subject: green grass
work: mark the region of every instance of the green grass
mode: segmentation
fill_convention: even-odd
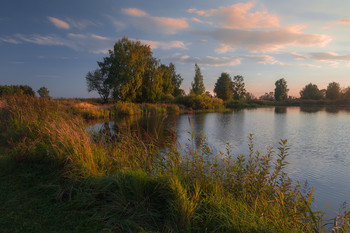
[[[100,232],[104,227],[104,223],[93,218],[93,212],[73,203],[79,201],[75,199],[67,201],[67,198],[63,198],[59,195],[62,188],[62,182],[59,170],[48,163],[23,163],[25,164],[15,162],[12,158],[0,156],[0,226],[1,232],[96,232]]]
[[[303,194],[298,185],[294,187],[284,170],[287,163],[288,151],[287,141],[282,139],[276,151],[268,150],[264,153],[255,151],[251,135],[248,155],[233,155],[229,146],[218,154],[213,154],[204,137],[194,142],[192,131],[192,145],[197,145],[193,150],[191,146],[184,154],[173,142],[169,141],[166,151],[160,149],[160,141],[150,134],[141,135],[131,132],[112,137],[104,136],[102,140],[94,139],[86,133],[86,123],[78,116],[74,116],[70,110],[57,101],[25,97],[4,97],[4,106],[0,110],[0,148],[3,153],[0,159],[0,229],[9,232],[98,232],[102,231],[123,232],[324,232],[322,213],[313,212],[310,207],[313,192]],[[345,232],[348,225],[344,223],[347,218],[338,218],[339,232]]]

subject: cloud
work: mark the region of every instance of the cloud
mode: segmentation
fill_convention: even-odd
[[[140,10],[136,8],[126,8],[128,9],[123,9],[123,12],[129,15],[139,17],[145,17],[150,16],[144,11]]]
[[[350,24],[350,19],[342,19],[335,22],[337,24]]]
[[[152,16],[147,13],[144,11],[134,8],[126,8],[121,10],[125,15],[131,16],[131,24],[132,24],[136,27],[144,30],[151,31],[163,34],[174,34],[180,30],[187,29],[189,26],[186,20],[186,19],[173,18],[167,17],[158,17]]]
[[[93,22],[89,20],[84,19],[80,20],[75,20],[70,18],[66,18],[70,25],[71,26],[75,28],[82,29],[83,29],[89,26],[94,26],[97,25]]]
[[[308,58],[307,56],[300,54],[296,52],[282,52],[288,54],[294,57],[296,61],[297,60],[304,60]]]
[[[193,21],[201,23],[202,21],[200,19],[193,17],[192,18]]]
[[[164,50],[168,50],[174,48],[187,49],[186,45],[183,42],[179,41],[175,41],[165,42],[157,41],[143,40],[139,40],[142,44],[146,44],[150,46],[152,50],[153,49],[159,49],[157,48]],[[137,41],[134,39],[133,39],[133,40]]]
[[[284,63],[280,62],[273,57],[268,55],[247,55],[243,57],[246,58],[256,61],[257,63],[268,64],[277,64],[282,66],[286,65]]]
[[[48,18],[50,22],[54,24],[54,26],[58,27],[56,28],[69,29],[70,27],[70,25],[66,22],[62,20],[52,17],[48,16],[47,18]]]
[[[0,37],[0,41],[13,44],[21,44],[21,42],[20,41],[13,38],[7,37]]]
[[[309,47],[312,46],[323,47],[327,45],[332,39],[329,35],[315,34],[307,34],[300,31],[302,27],[298,26],[294,26],[296,27],[282,28],[271,30],[262,30],[262,31],[222,29],[218,29],[214,31],[207,33],[203,33],[209,36],[221,43],[216,50],[222,53],[239,48],[244,48],[251,52],[268,52],[275,51],[282,48],[293,46]]]
[[[350,54],[344,55],[338,55],[337,53],[327,52],[325,53],[313,53],[309,54],[312,56],[310,58],[315,60],[324,61],[330,60],[341,61],[350,61]]]
[[[205,65],[218,67],[219,66],[233,66],[241,64],[241,59],[243,58],[237,57],[216,57],[208,56],[200,58],[198,57],[191,57],[187,55],[183,55],[185,56],[181,56],[173,57],[172,59],[179,63],[186,64],[194,64],[196,63],[200,65]]]
[[[301,66],[309,68],[321,68],[321,66],[312,64],[298,64]]]
[[[108,49],[112,47],[115,41],[111,39],[94,34],[85,34],[69,33],[64,37],[56,35],[49,35],[31,34],[27,35],[21,34],[16,34],[11,37],[6,37],[8,43],[13,40],[18,42],[22,44],[24,43],[28,43],[46,46],[60,46],[67,47],[73,49],[77,51],[85,51],[93,53],[108,53]]]
[[[255,4],[254,2],[250,2],[246,3],[240,3],[236,4],[226,7],[220,7],[216,9],[205,10],[189,9],[186,11],[189,13],[195,13],[198,15],[206,17],[212,17],[216,19],[223,28],[232,29],[237,29],[260,28],[271,28],[279,26],[279,18],[275,15],[271,15],[265,10],[261,11],[251,12],[251,10]]]

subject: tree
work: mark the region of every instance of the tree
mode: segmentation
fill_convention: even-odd
[[[111,83],[113,96],[116,100],[131,101],[135,101],[140,94],[140,88],[143,82],[143,78],[146,70],[150,68],[149,66],[154,62],[151,50],[149,45],[142,45],[140,41],[134,42],[125,37],[122,38],[122,39],[115,43],[113,50],[109,50],[109,56],[103,58],[103,62],[97,62],[101,70],[102,74],[108,76],[108,83]]]
[[[222,99],[222,100],[226,101],[232,98],[233,96],[232,80],[229,74],[223,72],[219,78],[218,77],[216,84],[215,82],[214,92],[218,98]]]
[[[172,95],[175,97],[183,94],[184,91],[181,88],[180,90],[181,83],[182,85],[183,77],[182,79],[181,75],[176,73],[175,65],[172,63],[170,63],[168,67],[169,67],[170,72],[172,79],[172,84],[174,87]]]
[[[200,69],[196,63],[195,65],[195,73],[194,82],[191,83],[191,85],[192,87],[190,92],[191,94],[200,95],[205,93],[205,89],[203,81],[203,77],[201,73]]]
[[[301,99],[312,99],[317,100],[322,99],[323,96],[321,91],[318,89],[317,85],[310,83],[304,87],[300,92]]]
[[[44,86],[40,88],[39,88],[37,92],[41,98],[50,98],[49,94],[49,90],[45,87]]]
[[[100,69],[96,69],[96,70],[92,72],[88,72],[86,76],[86,80],[88,88],[88,92],[95,91],[97,91],[100,96],[103,100],[105,102],[107,102],[110,95],[111,89],[112,88],[111,84],[108,79],[108,76],[106,72],[104,74]]]
[[[341,91],[339,83],[333,82],[331,83],[329,83],[327,87],[326,94],[326,98],[333,100],[338,99],[340,96]]]
[[[288,94],[287,94],[289,90],[287,87],[287,83],[285,79],[283,78],[278,80],[275,83],[275,100],[278,101],[282,101],[287,100],[288,96]]]
[[[274,100],[274,92],[268,92],[270,93],[266,93],[258,98],[261,100]]]
[[[245,98],[246,91],[245,87],[244,80],[243,76],[239,75],[235,75],[237,76],[234,76],[232,84],[233,92],[233,99],[237,100],[241,100]]]

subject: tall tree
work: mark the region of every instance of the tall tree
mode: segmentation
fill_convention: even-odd
[[[172,79],[172,84],[174,87],[172,95],[175,97],[179,95],[182,95],[184,91],[181,89],[180,88],[180,87],[182,83],[183,79],[180,74],[177,74],[176,72],[175,65],[172,63],[170,63],[168,67],[169,67],[170,72]]]
[[[159,62],[158,60],[154,58],[150,58],[150,59],[145,69],[145,71],[142,78],[142,84],[141,88],[139,88],[137,97],[137,101],[140,102],[155,102],[160,100],[163,95],[163,76],[164,72],[163,67],[159,66]]]
[[[241,100],[245,98],[246,91],[245,86],[244,80],[243,76],[239,75],[235,75],[237,76],[234,76],[232,84],[233,88],[233,99],[237,100]]]
[[[285,79],[284,78],[277,80],[275,83],[275,100],[280,101],[286,100],[288,98],[288,94],[287,94],[289,90],[287,87],[287,83]]]
[[[318,89],[317,85],[310,83],[304,87],[300,92],[301,99],[312,99],[317,100],[322,99],[323,95],[321,91]]]
[[[143,78],[146,68],[152,60],[152,53],[149,45],[142,45],[140,41],[134,42],[125,37],[122,38],[122,39],[115,43],[113,50],[109,50],[109,56],[103,58],[103,62],[97,62],[103,74],[108,75],[108,82],[112,85],[113,91],[113,98],[125,101],[135,101],[139,92],[139,90],[143,82]]]
[[[199,66],[196,63],[195,66],[195,75],[194,80],[191,84],[192,87],[190,92],[191,94],[200,95],[205,93],[205,89],[203,79],[203,77],[200,70]]]
[[[37,92],[41,98],[50,98],[49,91],[46,87],[42,86],[44,87],[40,87]]]
[[[219,78],[218,77],[216,84],[215,82],[214,92],[218,98],[220,98],[225,101],[231,99],[233,96],[232,80],[229,74],[223,72]]]
[[[97,91],[100,96],[103,100],[105,102],[107,102],[110,95],[111,89],[111,84],[108,79],[108,76],[106,72],[104,73],[99,69],[97,69],[92,72],[88,72],[86,76],[86,80],[88,88],[88,92],[95,91]]]
[[[329,83],[327,87],[326,94],[326,98],[334,100],[339,98],[341,93],[341,89],[339,83],[333,82],[331,83]]]

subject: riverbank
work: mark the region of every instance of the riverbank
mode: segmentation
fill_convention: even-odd
[[[1,162],[4,167],[4,177],[1,181],[5,194],[2,198],[4,217],[1,218],[2,229],[9,229],[9,232],[24,231],[48,232],[54,230],[60,220],[68,232],[77,231],[94,232],[102,230],[120,232],[295,232],[321,231],[324,224],[320,213],[313,213],[310,208],[312,193],[303,194],[298,186],[293,186],[284,171],[287,158],[288,146],[286,141],[281,141],[276,153],[271,151],[265,154],[254,152],[253,141],[248,145],[251,149],[249,154],[237,156],[231,154],[229,149],[217,155],[212,152],[203,139],[192,143],[199,143],[199,149],[187,151],[182,155],[175,144],[169,142],[167,153],[159,151],[157,139],[151,135],[141,138],[131,134],[116,138],[106,138],[114,143],[106,145],[107,140],[92,140],[86,132],[86,125],[82,119],[57,101],[25,97],[9,97],[5,100],[6,106],[0,113],[1,150],[6,152]],[[88,224],[84,225],[88,220],[95,225],[90,229]],[[15,212],[23,213],[16,217]],[[67,211],[76,215],[67,215]],[[56,215],[58,220],[53,222]]]

